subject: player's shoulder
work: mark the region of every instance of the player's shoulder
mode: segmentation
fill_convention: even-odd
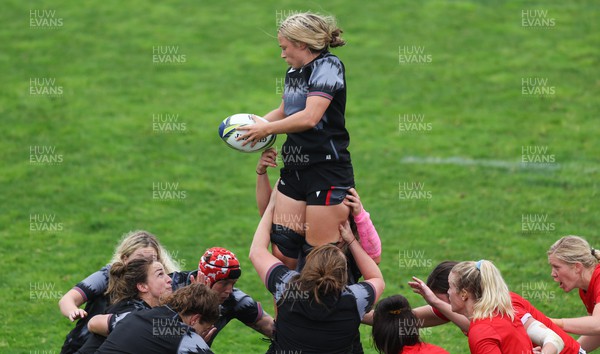
[[[343,67],[342,61],[335,55],[329,52],[324,52],[318,57],[313,61],[313,66],[314,68],[324,66],[330,66],[342,69]]]
[[[597,294],[600,293],[600,264],[598,264],[594,270],[593,274],[592,275],[592,279],[590,283],[591,285],[593,284],[592,288],[595,293],[595,295],[599,295]]]
[[[235,286],[232,290],[231,297],[237,300],[239,300],[245,297],[250,297],[248,294],[238,288],[235,288]]]
[[[512,292],[510,292],[511,302],[514,305],[512,306],[519,305],[523,307],[529,307],[530,305],[529,301],[524,298],[520,295],[516,293]]]
[[[225,302],[224,300],[223,307],[233,309],[237,311],[241,309],[245,309],[251,307],[257,307],[257,302],[249,295],[237,288],[234,288],[231,294]]]
[[[108,278],[112,264],[107,264],[101,268],[90,275],[88,278],[99,277],[104,277]]]
[[[475,337],[483,333],[490,332],[495,332],[494,325],[494,319],[490,318],[487,318],[483,319],[478,319],[471,321],[470,325],[469,326],[469,336],[471,336]]]
[[[278,263],[272,265],[267,274],[267,279],[273,278],[277,282],[286,283],[290,281],[294,275],[300,274],[299,273],[286,267],[283,263],[278,262]]]
[[[476,341],[486,339],[486,338],[498,340],[502,337],[501,333],[503,329],[509,327],[513,327],[509,317],[505,316],[495,316],[491,318],[484,318],[475,320],[471,322],[468,333],[469,339],[473,339]]]
[[[188,331],[187,333],[182,336],[178,349],[177,353],[190,353],[205,354],[212,353],[210,348],[201,336],[196,333],[192,331]]]
[[[77,284],[76,284],[74,288],[78,288],[85,293],[86,301],[88,301],[90,296],[96,295],[101,296],[105,293],[104,292],[108,286],[109,275],[110,269],[110,263],[97,271],[91,274]]]

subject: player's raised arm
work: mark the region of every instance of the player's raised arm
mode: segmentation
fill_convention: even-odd
[[[269,178],[268,177],[268,168],[277,166],[276,160],[277,158],[277,153],[275,149],[270,148],[262,152],[256,167],[257,180],[256,183],[256,197],[257,205],[260,216],[262,217],[270,199],[272,190]]]
[[[264,284],[266,281],[266,277],[269,270],[272,266],[280,262],[281,261],[272,255],[268,248],[270,243],[270,234],[273,215],[273,211],[275,206],[274,197],[272,197],[270,202],[267,207],[255,232],[253,240],[250,249],[249,257],[256,271]],[[276,192],[275,190],[272,195]]]

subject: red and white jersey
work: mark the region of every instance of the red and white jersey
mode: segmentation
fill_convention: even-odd
[[[579,293],[580,297],[586,308],[589,315],[593,314],[594,306],[600,302],[600,264],[596,266],[594,271],[590,282],[587,291],[579,289]]]
[[[564,347],[560,354],[578,354],[580,347],[579,343],[554,323],[546,316],[532,305],[528,300],[515,293],[511,292],[510,294],[515,316],[521,320],[523,324],[531,317],[540,322],[560,336],[564,343]]]
[[[471,354],[528,354],[533,353],[533,346],[520,320],[516,317],[511,321],[510,317],[497,315],[491,318],[478,319],[471,322],[468,334],[468,340]]]

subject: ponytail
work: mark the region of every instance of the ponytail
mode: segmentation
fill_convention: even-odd
[[[329,46],[333,48],[338,47],[344,46],[346,43],[341,37],[341,35],[343,32],[340,28],[335,28],[331,33]]]
[[[313,290],[313,295],[315,299],[319,302],[321,302],[320,295],[339,294],[339,280],[331,274],[325,274],[315,281],[315,286]]]
[[[459,263],[453,268],[451,273],[456,274],[455,284],[459,291],[465,289],[473,296],[475,301],[473,309],[472,319],[476,319],[491,318],[497,314],[510,317],[513,321],[514,315],[509,290],[499,271],[492,262],[485,260],[481,260],[477,262],[468,261]]]
[[[119,261],[112,264],[109,274],[109,279],[107,291],[105,293],[109,298],[109,303],[114,304],[121,301],[129,299],[135,299],[139,297],[139,292],[137,288],[138,283],[147,283],[148,271],[155,260],[144,258],[136,258],[127,263]]]
[[[321,305],[324,296],[339,296],[346,285],[348,280],[346,258],[340,249],[330,244],[326,244],[315,248],[310,252],[306,259],[306,263],[300,274],[292,280],[290,287],[285,291],[301,291],[309,293],[312,299]],[[293,296],[284,296],[284,298],[299,298]]]
[[[304,13],[299,13],[288,16],[281,24],[278,31],[282,36],[294,43],[305,43],[309,49],[314,52],[326,51],[329,47],[339,47],[347,44],[341,37],[343,31],[337,27],[335,18],[331,16],[324,16],[308,12]]]
[[[401,295],[396,295],[381,300],[377,305],[374,312],[373,320],[372,335],[375,346],[379,353],[392,354],[401,353],[404,347],[414,345],[420,343],[419,332],[420,325],[419,321],[413,312],[407,299]]]

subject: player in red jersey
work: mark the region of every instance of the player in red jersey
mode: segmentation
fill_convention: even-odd
[[[459,314],[452,312],[448,297],[448,276],[451,270],[459,262],[445,261],[436,266],[429,276],[426,283],[415,277],[409,284],[415,292],[423,296],[429,305],[418,307],[413,310],[423,327],[437,326],[452,321],[467,334],[469,327],[469,322],[467,318]],[[546,316],[525,299],[516,293],[510,292],[511,301],[516,317],[520,319],[527,331],[530,338],[534,343],[542,346],[543,353],[584,354],[585,352],[580,347],[579,343],[556,325]]]
[[[372,335],[375,346],[379,353],[390,354],[406,354],[410,353],[417,354],[421,353],[436,354],[449,354],[447,351],[440,347],[421,341],[419,334],[420,323],[412,311],[407,299],[401,295],[396,295],[384,299],[379,302],[374,312],[374,319],[372,331]]]
[[[490,261],[483,260],[476,262],[468,261],[457,264],[452,270],[449,277],[449,289],[448,294],[451,307],[453,311],[465,315],[470,321],[468,336],[469,346],[472,354],[520,354],[533,353],[532,344],[521,322],[515,317],[508,289],[497,268]]]
[[[565,236],[553,244],[547,253],[549,262],[552,269],[551,276],[566,293],[574,289],[579,289],[579,295],[586,308],[588,316],[573,318],[552,319],[555,323],[567,332],[581,335],[578,340],[582,348],[589,352],[600,347],[600,308],[598,304],[600,300],[600,266],[598,262],[600,255],[598,251],[591,247],[585,239],[577,236]]]

